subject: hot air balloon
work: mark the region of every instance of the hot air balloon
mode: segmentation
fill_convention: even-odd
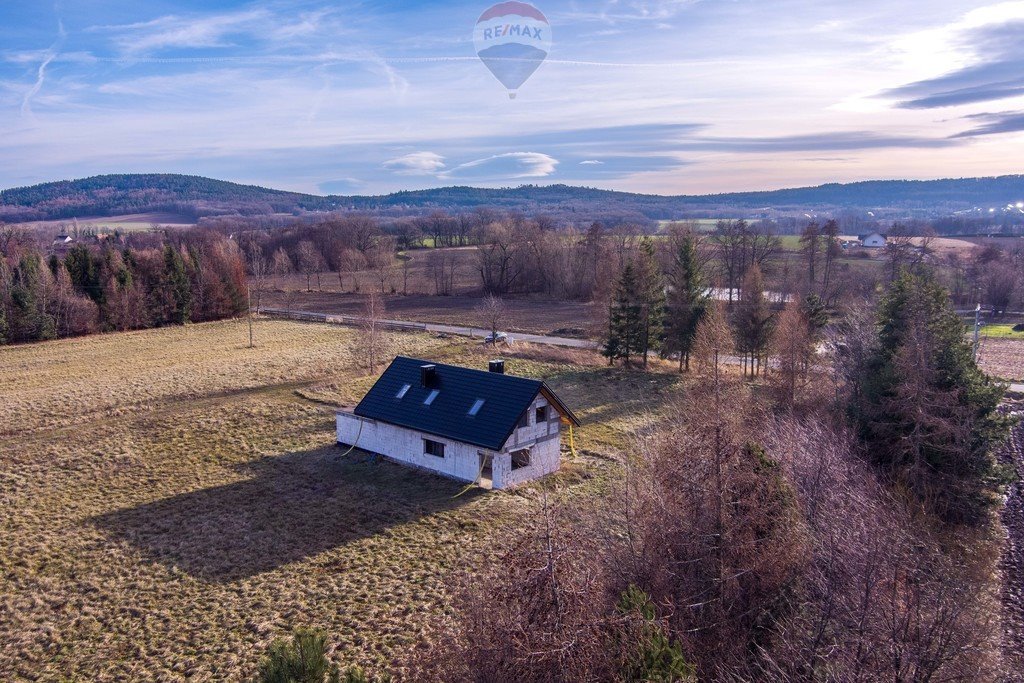
[[[497,79],[508,89],[510,99],[515,99],[517,90],[531,77],[548,55],[551,45],[551,28],[544,14],[530,4],[516,1],[509,1],[496,4],[484,12],[479,19],[474,30],[474,43],[478,56]]]

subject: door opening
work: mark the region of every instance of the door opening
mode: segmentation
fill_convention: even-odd
[[[477,483],[483,488],[490,489],[493,487],[493,455],[480,451],[478,454],[480,466],[480,476]]]

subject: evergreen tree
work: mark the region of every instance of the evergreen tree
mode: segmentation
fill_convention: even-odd
[[[691,233],[685,233],[679,240],[670,277],[671,286],[667,301],[665,340],[665,351],[679,354],[679,370],[689,369],[690,357],[698,325],[705,313],[709,300],[708,283],[704,267],[699,258],[695,239]]]
[[[83,244],[78,244],[71,249],[64,259],[64,263],[76,291],[87,296],[102,307],[104,301],[103,282],[100,271],[100,266],[89,247]]]
[[[800,303],[800,308],[808,324],[810,333],[813,340],[818,340],[822,332],[829,322],[829,316],[827,307],[823,299],[816,294],[810,294]]]
[[[269,649],[268,653],[260,663],[258,681],[264,683],[340,683],[340,673],[337,666],[330,664],[326,654],[326,637],[320,632],[305,630],[297,630],[291,643],[281,640],[275,641]]]
[[[169,244],[164,249],[165,276],[172,296],[173,307],[169,321],[176,324],[185,324],[191,321],[192,293],[190,279],[183,259],[179,251]]]
[[[625,621],[620,647],[622,651],[621,680],[627,683],[680,683],[696,680],[696,669],[686,660],[681,646],[671,641],[664,626],[657,621],[655,606],[649,595],[635,585],[630,585],[621,596],[617,606],[617,611]]]
[[[603,353],[609,358],[609,364],[620,358],[628,362],[632,355],[640,351],[644,335],[644,324],[643,307],[640,301],[638,278],[632,262],[626,264],[616,284],[610,308],[608,335]]]
[[[654,244],[649,238],[643,237],[636,259],[637,299],[641,308],[641,334],[639,350],[643,353],[643,364],[646,369],[650,351],[660,346],[664,326],[665,306],[665,288],[661,270],[657,260]]]
[[[738,350],[743,354],[745,364],[749,359],[749,369],[751,377],[756,376],[761,367],[761,362],[770,342],[773,331],[773,316],[764,293],[763,277],[760,268],[755,264],[750,267],[744,279],[741,295],[735,319]]]
[[[861,433],[877,462],[893,472],[937,512],[952,521],[974,521],[981,518],[985,508],[993,503],[1002,472],[992,456],[993,447],[1006,437],[1007,420],[996,411],[1005,389],[979,370],[965,335],[965,327],[953,309],[949,295],[931,273],[905,273],[893,282],[878,308],[879,345],[864,369],[862,406],[855,406]]]

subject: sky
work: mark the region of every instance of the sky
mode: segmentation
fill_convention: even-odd
[[[957,0],[537,0],[532,3],[547,18],[551,52],[514,98],[476,55],[473,27],[492,2],[297,0],[0,0],[0,189],[108,173],[185,173],[317,194],[374,194],[457,184],[497,187],[561,183],[657,194],[686,194],[767,189],[873,179],[962,177],[1021,173],[1024,160],[1024,1]]]

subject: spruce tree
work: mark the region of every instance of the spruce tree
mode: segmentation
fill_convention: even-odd
[[[608,338],[603,352],[611,365],[617,359],[623,359],[628,362],[632,355],[640,351],[644,335],[644,316],[639,294],[639,285],[635,265],[631,262],[626,264],[615,286],[609,313],[609,321]]]
[[[941,515],[950,521],[975,521],[982,518],[984,510],[994,502],[1002,471],[993,458],[993,448],[1006,437],[1007,420],[997,410],[1005,389],[979,370],[965,335],[965,326],[953,309],[949,294],[931,273],[905,273],[893,282],[879,305],[879,346],[864,369],[862,405],[855,406],[861,433],[876,461],[891,471]]]
[[[169,244],[164,247],[165,277],[170,289],[173,306],[169,321],[176,324],[185,324],[191,321],[192,294],[190,280],[182,257],[179,251]]]
[[[707,309],[709,298],[708,283],[705,271],[697,252],[696,241],[691,233],[686,233],[679,239],[670,276],[670,289],[667,300],[665,339],[665,351],[679,354],[679,370],[689,369],[690,357],[698,326]]]

